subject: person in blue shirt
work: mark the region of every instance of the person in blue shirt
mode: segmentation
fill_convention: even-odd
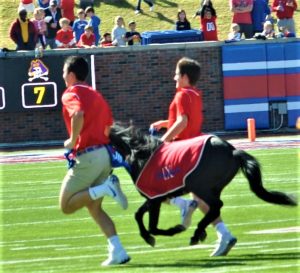
[[[86,8],[85,12],[86,16],[90,18],[89,22],[88,20],[88,25],[93,27],[93,29],[95,37],[95,45],[98,46],[100,38],[99,28],[101,21],[101,19],[97,16],[95,14],[94,8],[90,6]]]
[[[83,9],[79,9],[77,12],[78,19],[75,20],[72,27],[73,28],[74,36],[77,43],[80,39],[80,37],[84,32],[85,27],[89,24],[85,18],[85,13]]]
[[[260,33],[263,31],[263,27],[265,22],[270,16],[271,11],[268,5],[268,0],[253,0],[253,8],[251,14],[254,33]]]

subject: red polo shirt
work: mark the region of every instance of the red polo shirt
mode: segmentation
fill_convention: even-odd
[[[181,88],[177,90],[174,98],[169,108],[169,114],[168,121],[169,119],[168,128],[169,128],[175,123],[178,116],[186,115],[188,119],[188,123],[185,129],[179,134],[174,139],[186,139],[198,136],[201,134],[203,120],[203,116],[202,112],[203,108],[202,101],[202,92],[192,87],[188,87],[186,88]]]
[[[295,0],[291,0],[291,1],[293,4],[293,6],[290,6],[286,4],[290,1],[286,0],[284,0],[278,1],[280,0],[274,0],[272,6],[272,11],[275,11],[276,13],[277,18],[282,19],[294,18],[293,17],[294,12],[297,8],[297,3]],[[276,8],[278,7],[279,3],[281,3],[283,7],[283,9],[282,11],[278,11]]]
[[[77,44],[78,47],[83,47],[83,45],[90,46],[95,45],[95,36],[92,32],[90,36],[91,37],[87,37],[87,36],[84,32],[80,37],[80,39]]]
[[[63,13],[63,17],[65,17],[69,19],[72,23],[75,19],[74,10],[75,5],[75,1],[73,0],[61,0],[61,8]]]
[[[75,148],[78,151],[90,146],[96,145],[109,144],[109,138],[104,134],[106,126],[111,126],[113,122],[112,112],[108,104],[100,93],[89,86],[81,84],[77,84],[66,89],[62,96],[63,111],[63,115],[66,126],[70,135],[71,129],[71,118],[75,111],[83,111],[84,115],[84,124],[76,143]]]

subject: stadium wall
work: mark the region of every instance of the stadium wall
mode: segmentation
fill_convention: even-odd
[[[135,47],[92,49],[79,49],[46,51],[41,59],[45,65],[50,67],[49,79],[57,89],[57,105],[49,107],[23,109],[25,104],[23,96],[26,92],[22,86],[28,86],[28,69],[35,58],[33,52],[8,53],[5,57],[0,58],[0,90],[2,94],[2,103],[0,102],[0,120],[2,129],[0,133],[0,143],[10,143],[40,141],[64,140],[67,136],[61,113],[60,96],[64,89],[64,85],[61,78],[63,59],[70,55],[81,55],[89,59],[91,65],[95,64],[95,74],[90,75],[90,83],[95,76],[96,87],[101,91],[112,107],[115,120],[127,123],[131,121],[136,125],[146,130],[150,123],[156,120],[165,119],[168,113],[168,106],[175,92],[174,74],[176,62],[183,56],[191,57],[199,61],[202,66],[202,74],[197,88],[203,89],[204,111],[205,119],[203,129],[206,132],[224,131],[224,107],[223,88],[222,51],[223,42],[194,42],[188,43],[141,46]],[[265,43],[264,41],[245,41],[240,44]],[[3,96],[10,99],[3,105]],[[267,43],[274,43],[274,41],[267,41]],[[20,106],[16,106],[19,102]]]

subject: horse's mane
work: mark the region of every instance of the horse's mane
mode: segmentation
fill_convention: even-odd
[[[114,147],[132,167],[132,176],[134,180],[135,180],[145,164],[147,162],[151,155],[162,142],[159,138],[146,134],[140,129],[133,126],[125,127],[119,123],[115,123],[111,128],[110,137],[111,143]]]

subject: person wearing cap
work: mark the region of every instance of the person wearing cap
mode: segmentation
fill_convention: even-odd
[[[51,19],[48,21],[47,22],[47,29],[48,29],[46,37],[46,45],[50,45],[48,46],[52,49],[55,49],[57,46],[55,41],[56,35],[58,31],[60,28],[59,21],[62,17],[61,10],[58,6],[58,2],[55,0],[50,0],[49,6],[50,7],[45,10],[45,20],[47,17]]]
[[[10,37],[16,45],[16,50],[34,50],[37,42],[38,34],[34,24],[27,18],[27,12],[24,8],[19,11],[19,17],[11,24],[9,32]]]
[[[78,47],[85,48],[91,48],[95,47],[95,35],[93,33],[93,27],[87,25],[84,32],[81,36],[79,42],[77,44]]]
[[[39,7],[45,9],[46,9],[50,6],[49,5],[50,0],[38,0],[37,2]]]
[[[127,45],[141,45],[141,37],[140,33],[136,31],[136,22],[134,21],[130,21],[128,25],[130,30],[131,31],[126,32],[125,35],[125,41],[127,41]]]

